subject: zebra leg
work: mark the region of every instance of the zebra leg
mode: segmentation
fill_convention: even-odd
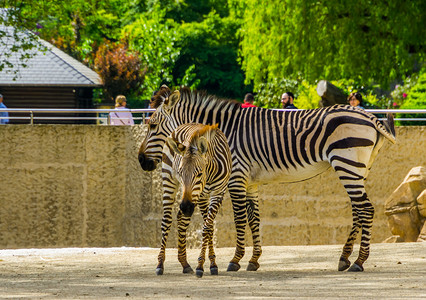
[[[338,269],[339,271],[343,271],[350,267],[350,262],[348,258],[352,254],[353,250],[354,243],[358,235],[359,229],[360,229],[360,225],[357,213],[352,204],[353,225],[351,231],[347,240],[343,248],[343,251],[339,261]]]
[[[190,274],[194,273],[193,269],[191,267],[187,261],[186,244],[186,235],[187,229],[190,223],[190,217],[185,217],[182,212],[183,211],[179,210],[177,215],[178,231],[178,260],[181,264],[183,268],[183,273]]]
[[[162,174],[163,180],[163,191],[164,189],[163,198],[163,214],[161,227],[162,235],[161,243],[160,252],[158,256],[158,264],[156,270],[156,275],[162,275],[164,271],[165,252],[167,241],[168,236],[173,220],[172,214],[173,206],[175,199],[176,192],[178,184],[177,180],[166,171],[165,170],[168,166],[163,163],[163,170]]]
[[[251,258],[247,267],[247,271],[255,271],[260,267],[258,260],[262,252],[261,248],[260,237],[260,232],[259,228],[260,224],[259,210],[258,195],[258,189],[257,185],[255,186],[249,186],[247,193],[247,201],[246,206],[248,221],[252,234],[253,244],[253,253]]]
[[[163,201],[163,215],[161,227],[162,235],[161,243],[160,252],[158,256],[158,264],[156,270],[156,274],[159,275],[163,275],[164,270],[165,252],[167,241],[168,236],[172,222],[172,208],[173,202],[171,203],[164,203]]]
[[[214,221],[221,203],[222,203],[223,195],[221,196],[215,196],[210,199],[210,204],[208,210],[204,219],[203,230],[203,236],[202,247],[200,255],[198,259],[198,264],[196,269],[196,273],[197,277],[202,277],[204,272],[205,253],[206,251],[207,245],[209,245],[209,257],[211,261],[210,271],[212,275],[218,275],[218,269],[215,260],[215,256],[213,246],[213,235]]]
[[[372,226],[374,214],[374,208],[367,195],[365,191],[358,197],[351,197],[352,202],[354,202],[358,216],[361,229],[361,242],[360,246],[359,255],[357,259],[354,264],[347,270],[351,272],[356,272],[363,271],[363,264],[369,256],[370,247],[371,233]]]
[[[246,184],[238,181],[238,179],[234,179],[230,178],[229,191],[231,198],[237,235],[236,248],[234,256],[230,262],[227,271],[238,271],[240,268],[239,262],[245,254],[245,230],[247,222],[246,205]]]
[[[373,148],[363,147],[356,147],[348,149],[352,151],[340,150],[332,151],[331,164],[338,175],[340,180],[344,186],[351,200],[353,220],[353,226],[342,252],[339,262],[338,270],[341,271],[345,270],[350,266],[350,262],[348,258],[351,254],[353,250],[353,246],[360,229],[361,231],[361,241],[359,254],[358,258],[348,271],[363,271],[363,264],[369,256],[369,252],[371,235],[371,231],[374,213],[374,208],[369,199],[366,193],[364,185],[365,179],[365,174],[367,174],[367,165],[369,162]]]

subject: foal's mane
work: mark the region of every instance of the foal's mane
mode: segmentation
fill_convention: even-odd
[[[190,143],[193,143],[196,139],[210,131],[213,131],[218,129],[218,124],[213,124],[215,125],[202,125],[204,126],[194,132],[191,137],[190,139]]]
[[[206,91],[202,90],[201,91],[193,90],[192,91],[187,87],[183,87],[179,89],[181,99],[185,99],[191,101],[195,101],[203,103],[217,102],[226,102],[231,103],[235,105],[241,106],[241,103],[235,100],[228,99],[224,98],[220,98],[214,95],[209,95]],[[151,98],[150,107],[155,109],[159,107],[163,103],[165,102],[167,98],[171,95],[173,91],[172,91],[164,84],[157,93]]]

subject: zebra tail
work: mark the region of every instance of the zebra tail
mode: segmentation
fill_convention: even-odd
[[[385,136],[388,140],[394,144],[396,143],[395,131],[394,120],[393,114],[389,113],[387,113],[387,120],[383,123],[384,125],[384,129],[382,126],[378,126],[378,128],[379,132]]]

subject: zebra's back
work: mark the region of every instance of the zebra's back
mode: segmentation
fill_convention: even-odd
[[[236,152],[240,164],[249,172],[250,182],[259,183],[275,181],[282,182],[295,182],[308,179],[322,173],[330,167],[331,151],[337,147],[348,149],[375,145],[381,135],[394,142],[394,136],[372,115],[363,110],[346,106],[338,105],[314,110],[280,111],[255,108],[243,109],[232,136],[228,137],[232,152]]]

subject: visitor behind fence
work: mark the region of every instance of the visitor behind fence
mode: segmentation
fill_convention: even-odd
[[[126,105],[127,101],[125,96],[121,95],[118,95],[115,100],[115,110],[117,111],[110,112],[110,124],[113,125],[134,125],[134,121],[132,115],[132,113],[128,111],[119,111],[122,110],[126,110]]]
[[[245,95],[244,102],[242,105],[242,108],[252,107],[256,107],[257,106],[253,104],[254,100],[254,98],[253,94],[249,93],[248,93]]]
[[[294,98],[294,94],[290,92],[285,92],[287,93],[283,93],[281,98],[281,102],[283,106],[283,109],[297,109],[297,107],[293,104]]]
[[[0,124],[5,124],[9,123],[9,116],[8,112],[4,111],[5,112],[1,111],[3,109],[7,109],[6,105],[3,102],[3,96],[1,93],[0,96]]]
[[[358,92],[354,92],[350,94],[348,98],[348,101],[351,106],[356,107],[363,109],[364,109],[362,102],[362,95]]]

